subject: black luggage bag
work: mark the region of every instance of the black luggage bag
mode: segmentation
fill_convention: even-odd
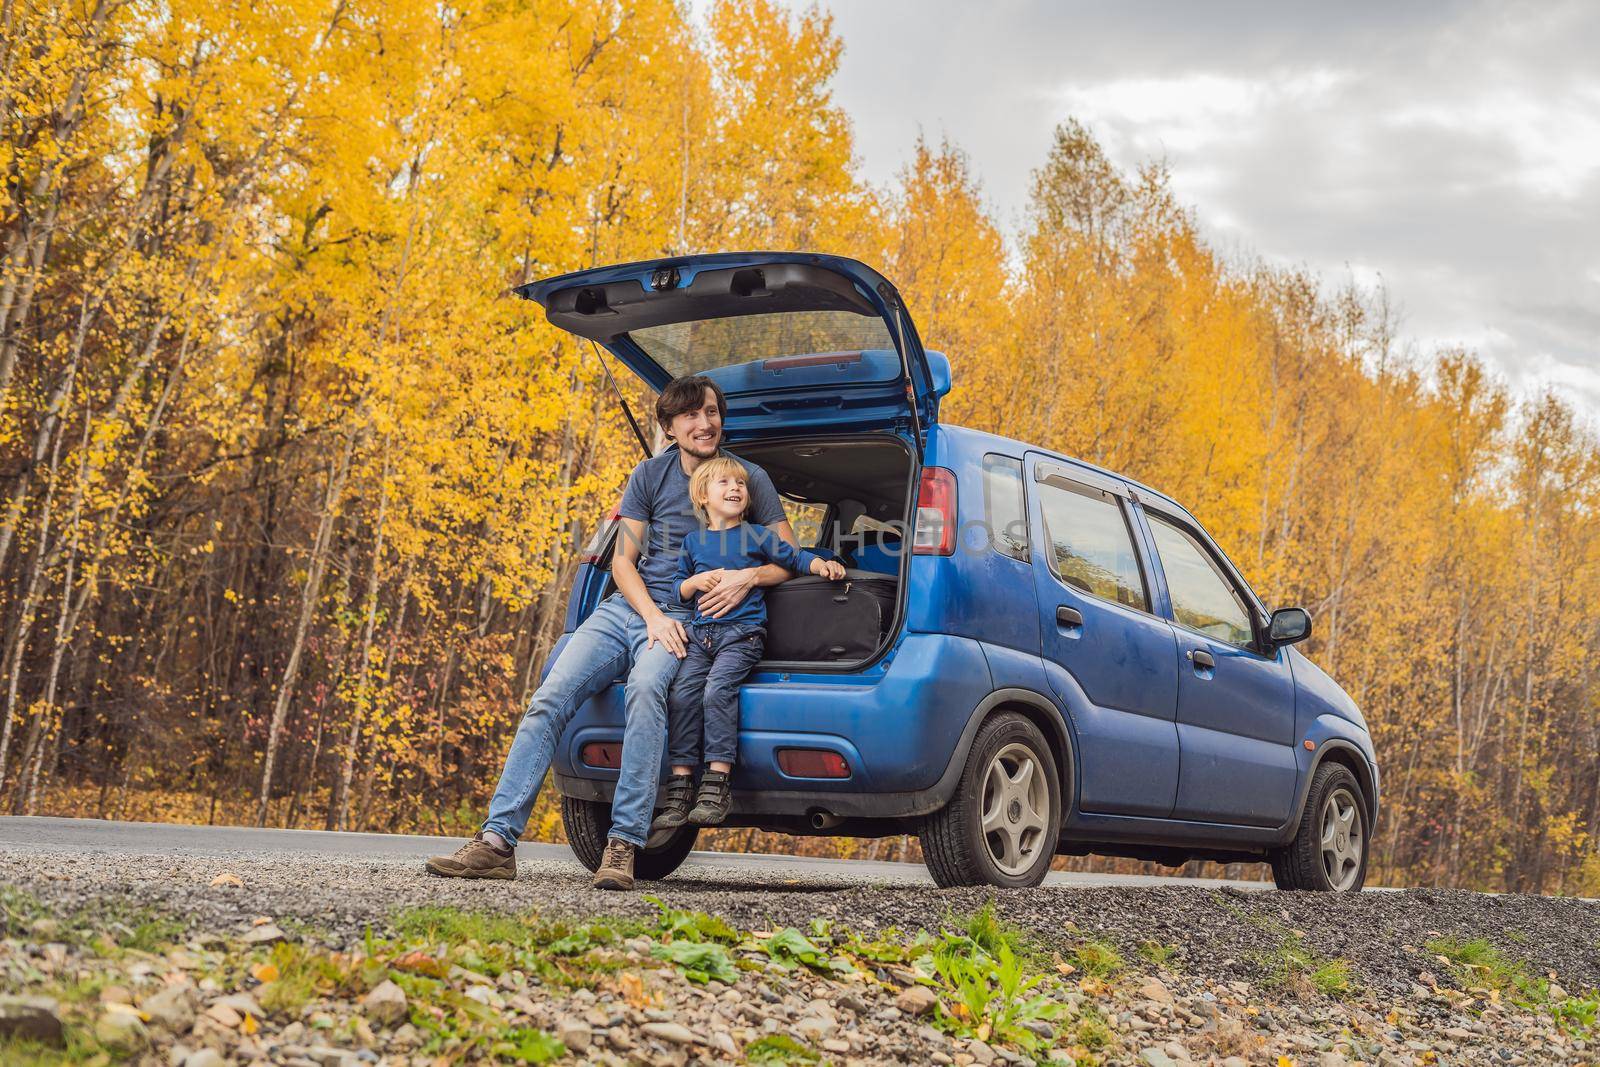
[[[833,581],[817,576],[801,576],[765,590],[768,619],[764,659],[779,661],[847,661],[864,659],[874,652],[893,621],[898,580],[893,575],[847,569],[845,580]]]

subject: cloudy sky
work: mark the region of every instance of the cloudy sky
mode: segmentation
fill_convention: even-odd
[[[1532,3],[1150,4],[823,0],[846,47],[836,94],[853,117],[863,176],[886,183],[905,165],[919,130],[934,141],[946,136],[969,152],[996,213],[1014,233],[1025,207],[1031,171],[1046,153],[1054,124],[1071,115],[1088,124],[1119,163],[1166,158],[1178,191],[1219,246],[1311,268],[1327,279],[1383,280],[1402,313],[1402,335],[1425,349],[1444,342],[1473,346],[1519,390],[1554,385],[1600,422],[1600,3],[1566,0]]]

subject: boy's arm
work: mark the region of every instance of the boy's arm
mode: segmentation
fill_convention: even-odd
[[[773,562],[756,567],[724,571],[718,585],[700,601],[700,610],[706,616],[720,618],[739,604],[752,588],[776,586],[794,576],[791,571]],[[767,528],[792,547],[797,543],[791,525],[785,520]]]
[[[691,600],[695,592],[692,583],[692,570],[689,552],[685,546],[680,552],[678,566],[674,578],[680,600],[687,601]]]

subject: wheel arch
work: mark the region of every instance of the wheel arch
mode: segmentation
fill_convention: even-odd
[[[1038,727],[1045,738],[1057,767],[1063,805],[1063,822],[1075,807],[1077,758],[1071,733],[1060,710],[1053,701],[1033,690],[1018,688],[1004,688],[993,692],[975,707],[956,762],[963,767],[970,753],[971,744],[983,722],[994,715],[1007,711],[1017,712]]]
[[[1375,833],[1377,796],[1375,783],[1372,778],[1371,769],[1363,753],[1353,743],[1340,739],[1329,739],[1320,746],[1315,758],[1305,776],[1305,781],[1290,826],[1298,825],[1309,797],[1310,784],[1323,764],[1331,762],[1343,766],[1351,772],[1361,789],[1364,802],[1369,834]]]

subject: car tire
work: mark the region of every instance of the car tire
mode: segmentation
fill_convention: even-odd
[[[591,872],[598,870],[601,865],[611,823],[610,804],[567,796],[562,796],[562,818],[569,846],[581,864]],[[678,869],[693,849],[700,827],[686,825],[673,830],[652,834],[645,848],[635,854],[634,877],[639,880],[652,881],[666,878]]]
[[[926,818],[919,833],[925,862],[935,882],[942,887],[985,885],[1013,888],[1037,887],[1047,874],[1056,849],[1062,817],[1060,777],[1051,750],[1039,728],[1024,715],[1003,711],[984,722],[976,735],[955,792],[945,807]]]
[[[1363,790],[1353,773],[1341,763],[1326,761],[1314,774],[1294,840],[1286,847],[1274,851],[1269,857],[1277,889],[1331,892],[1356,892],[1364,885],[1371,843],[1369,808]]]

